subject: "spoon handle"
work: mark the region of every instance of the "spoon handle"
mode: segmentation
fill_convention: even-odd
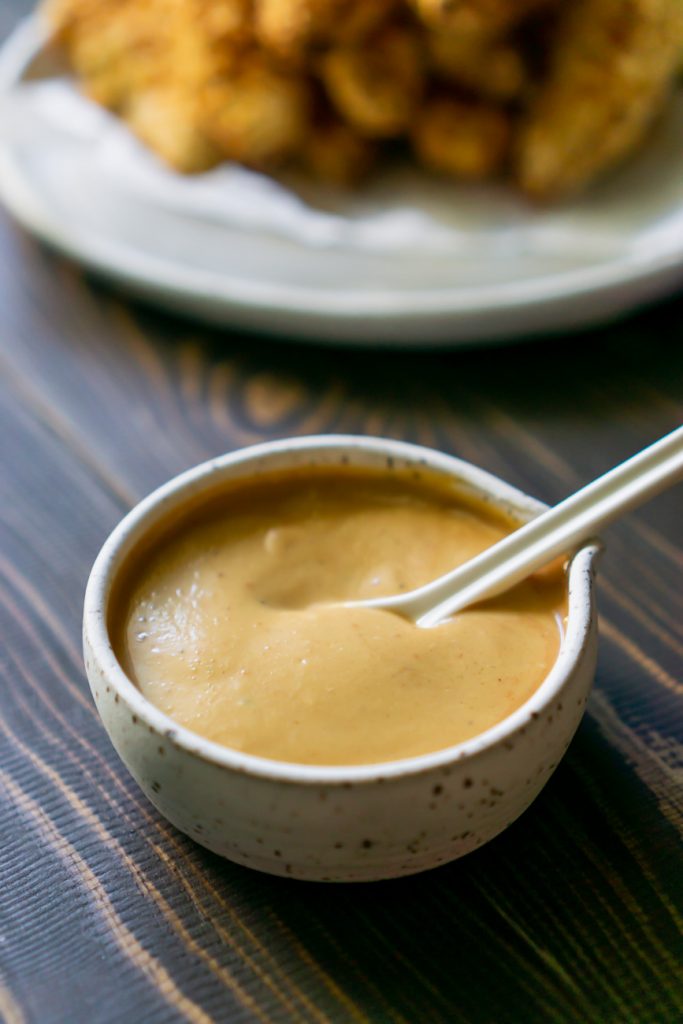
[[[393,600],[378,600],[376,604],[403,614],[415,620],[420,627],[432,626],[472,603],[496,596],[545,566],[556,557],[570,552],[624,512],[644,502],[669,486],[683,479],[683,428],[682,426],[517,530],[459,568],[425,586]]]

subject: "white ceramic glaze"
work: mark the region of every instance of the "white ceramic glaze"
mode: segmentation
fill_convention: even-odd
[[[443,181],[412,166],[391,166],[354,194],[292,180],[285,186],[228,164],[208,175],[188,178],[170,174],[115,119],[88,102],[69,84],[36,19],[28,20],[9,38],[0,51],[0,197],[18,220],[51,245],[122,286],[157,303],[212,321],[297,338],[362,345],[450,346],[557,331],[597,323],[675,289],[683,277],[683,135],[680,131],[683,91],[676,93],[642,151],[583,195],[548,211],[535,210],[504,186]]]
[[[569,570],[569,611],[566,631],[556,665],[538,691],[507,719],[468,742],[428,755],[371,766],[331,767],[289,764],[243,754],[210,742],[174,722],[146,700],[118,665],[107,631],[107,613],[112,584],[129,551],[173,509],[224,481],[302,465],[347,465],[394,469],[426,467],[457,482],[458,487],[526,521],[546,507],[477,467],[437,452],[392,440],[343,436],[320,436],[272,442],[234,452],[191,469],[160,488],[131,511],[109,537],[96,560],[86,590],[84,616],[84,650],[86,670],[97,708],[116,750],[149,799],[173,824],[209,849],[243,865],[279,875],[310,880],[359,881],[395,877],[421,871],[460,857],[493,838],[527,808],[557,766],[579,724],[594,676],[597,641],[597,622],[593,591],[594,558],[600,546],[590,544],[574,555]]]

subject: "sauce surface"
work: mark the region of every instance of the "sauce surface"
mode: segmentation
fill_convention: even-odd
[[[434,629],[420,629],[390,612],[332,606],[334,602],[392,594],[418,587],[479,553],[515,527],[487,506],[471,503],[444,486],[398,474],[320,469],[269,477],[233,488],[165,530],[152,548],[130,559],[109,626],[120,663],[145,696],[173,719],[209,739],[244,752],[289,762],[331,765],[369,764],[418,755],[444,748],[483,732],[519,707],[541,684],[558,656],[566,600],[564,576],[559,572],[538,574],[501,597],[468,609]]]

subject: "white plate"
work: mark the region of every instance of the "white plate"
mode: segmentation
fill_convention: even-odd
[[[597,323],[672,290],[683,278],[683,95],[677,94],[644,151],[585,196],[550,212],[533,211],[505,188],[468,186],[439,181],[408,167],[391,167],[356,195],[321,189],[290,180],[286,185],[231,165],[192,179],[166,172],[114,119],[81,97],[45,45],[39,23],[31,18],[14,33],[0,52],[0,196],[17,219],[42,239],[92,269],[161,304],[217,322],[285,335],[358,344],[451,345],[512,337]]]

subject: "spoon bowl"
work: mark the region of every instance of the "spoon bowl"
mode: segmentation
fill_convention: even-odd
[[[388,610],[401,615],[423,628],[431,627],[476,602],[498,596],[556,558],[571,553],[580,542],[587,542],[597,531],[628,511],[683,479],[683,427],[675,430],[581,489],[553,508],[547,509],[538,516],[472,559],[443,576],[415,590],[402,594],[365,601],[346,602],[346,607],[364,607]]]

